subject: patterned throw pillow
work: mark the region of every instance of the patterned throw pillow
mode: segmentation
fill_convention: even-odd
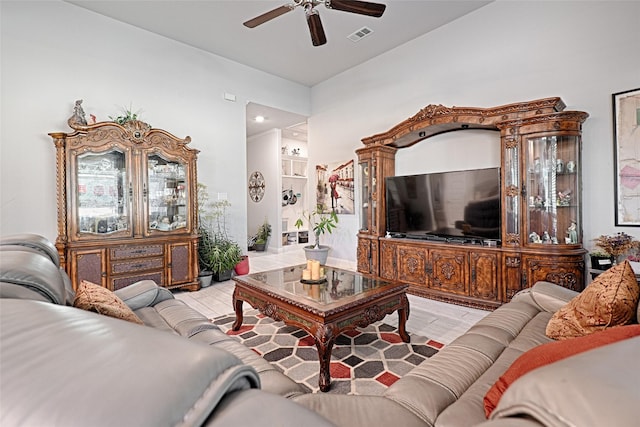
[[[82,281],[77,290],[73,305],[78,308],[108,316],[125,320],[139,324],[143,324],[139,317],[113,292],[99,285],[86,281]]]
[[[636,317],[640,289],[630,263],[626,260],[601,274],[581,293],[575,297],[553,315],[546,328],[546,335],[551,338],[559,340],[587,335],[611,327],[631,323]]]

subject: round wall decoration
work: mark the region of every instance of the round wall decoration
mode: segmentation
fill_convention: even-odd
[[[249,180],[249,195],[252,201],[257,203],[261,201],[264,195],[265,191],[265,182],[264,177],[260,171],[256,171],[251,173]]]

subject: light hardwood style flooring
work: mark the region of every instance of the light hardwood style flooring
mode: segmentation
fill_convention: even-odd
[[[436,301],[415,296],[408,295],[410,306],[410,315],[406,325],[407,332],[424,336],[447,345],[490,312]],[[232,301],[232,295],[234,288],[234,282],[230,280],[225,282],[214,282],[210,287],[204,288],[196,292],[176,292],[174,296],[209,318],[213,318],[228,314],[233,312]],[[305,263],[304,253],[301,249],[288,251],[281,253],[257,252],[249,252],[250,264],[250,273],[275,269]],[[334,267],[355,271],[355,263],[336,259],[329,258],[327,264]],[[398,319],[397,312],[385,317],[384,322],[393,326],[397,326]],[[244,308],[250,308],[247,303]]]

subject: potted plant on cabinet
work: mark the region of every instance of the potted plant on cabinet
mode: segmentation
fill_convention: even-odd
[[[198,183],[198,194],[199,232],[200,236],[198,250],[199,264],[202,272],[211,271],[213,280],[224,281],[230,279],[235,266],[242,261],[242,253],[238,244],[228,236],[226,225],[226,211],[230,204],[227,200],[223,200],[215,202],[209,202],[206,185]],[[206,285],[201,282],[201,287]]]
[[[267,218],[265,218],[264,222],[259,226],[255,241],[252,247],[257,251],[264,251],[267,249],[269,237],[270,237],[272,229],[269,223]]]
[[[295,223],[296,228],[300,229],[305,223],[305,219],[315,236],[313,245],[304,246],[306,259],[318,260],[323,266],[326,262],[330,246],[320,245],[320,234],[331,233],[337,227],[338,219],[337,215],[334,210],[325,211],[322,205],[317,205],[314,211],[307,213],[303,212],[302,217],[297,219]]]

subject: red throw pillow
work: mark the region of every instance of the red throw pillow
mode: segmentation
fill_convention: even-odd
[[[497,405],[502,395],[512,383],[525,374],[535,369],[583,352],[602,346],[640,335],[640,324],[614,327],[585,336],[547,343],[536,347],[526,352],[516,359],[513,363],[488,391],[484,398],[485,415],[488,418]]]

